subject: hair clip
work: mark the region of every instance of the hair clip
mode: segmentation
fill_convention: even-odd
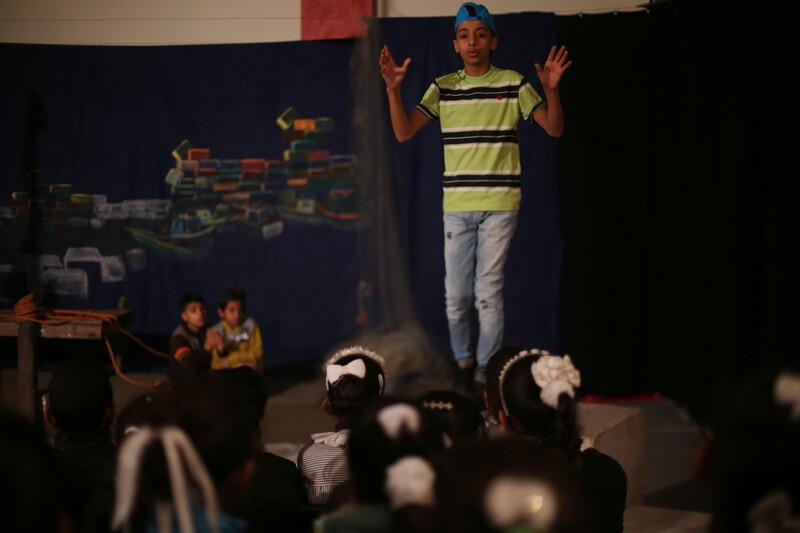
[[[427,409],[434,410],[452,411],[454,408],[453,402],[441,401],[422,401],[422,407]]]
[[[366,374],[366,367],[363,359],[355,359],[346,365],[330,364],[326,366],[326,390],[335,385],[345,376],[350,375],[363,379]]]
[[[398,508],[410,505],[432,506],[435,502],[434,485],[436,474],[427,461],[417,456],[407,456],[390,465],[386,470],[386,480],[384,486],[393,508]]]
[[[549,352],[536,349],[529,350],[523,350],[506,362],[501,371],[498,378],[498,386],[502,407],[505,414],[507,417],[509,415],[503,391],[503,383],[507,373],[511,366],[512,366],[522,359],[530,356],[549,355]]]
[[[378,412],[377,417],[378,422],[387,436],[393,440],[397,439],[403,427],[413,434],[419,430],[420,420],[418,411],[410,405],[405,403],[397,403],[383,408]]]
[[[384,358],[377,353],[364,347],[356,345],[344,348],[334,353],[327,361],[324,366],[326,367],[329,365],[334,364],[344,357],[351,355],[358,355],[366,357],[376,362],[381,368],[385,372],[386,363]]]
[[[520,524],[530,526],[539,531],[548,531],[557,516],[558,504],[555,494],[549,484],[539,479],[507,476],[498,476],[489,485],[484,494],[484,511],[490,523],[494,526],[500,528],[507,528]]]

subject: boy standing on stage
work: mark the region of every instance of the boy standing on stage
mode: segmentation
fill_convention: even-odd
[[[465,373],[474,374],[475,383],[481,388],[485,383],[485,365],[503,341],[503,302],[504,266],[510,241],[515,229],[521,194],[521,169],[515,128],[520,117],[538,123],[550,136],[559,137],[565,128],[558,88],[563,73],[571,65],[566,48],[552,48],[544,65],[535,67],[546,96],[546,102],[518,72],[493,67],[490,56],[498,44],[493,17],[483,5],[467,2],[457,11],[453,47],[464,63],[464,69],[435,79],[411,114],[404,111],[400,90],[411,59],[398,66],[386,45],[381,51],[379,65],[387,90],[393,130],[399,142],[406,142],[431,120],[440,120],[444,149],[443,199],[445,250],[445,296],[452,351],[459,366]],[[479,328],[476,353],[471,351],[470,309],[474,302],[478,312]]]

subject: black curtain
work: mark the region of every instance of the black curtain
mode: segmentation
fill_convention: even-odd
[[[709,397],[726,382],[758,367],[797,361],[793,326],[798,323],[798,189],[800,141],[798,134],[798,4],[789,2],[716,2],[660,2],[648,12],[562,18],[559,37],[570,47],[575,64],[562,88],[569,126],[561,144],[561,175],[565,247],[565,349],[579,358],[587,390],[600,393],[629,394],[658,390],[685,403],[702,419],[706,413]]]

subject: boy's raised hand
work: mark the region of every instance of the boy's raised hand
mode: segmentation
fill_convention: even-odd
[[[572,63],[572,61],[567,61],[568,52],[564,46],[557,50],[557,46],[552,46],[543,68],[538,63],[534,65],[538,76],[544,90],[554,90],[558,88],[562,75]]]
[[[404,78],[411,60],[410,57],[406,59],[402,66],[398,67],[387,45],[384,45],[380,54],[379,63],[381,74],[387,86],[387,90],[394,91],[398,89]]]

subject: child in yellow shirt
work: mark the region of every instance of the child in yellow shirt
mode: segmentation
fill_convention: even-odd
[[[211,369],[216,370],[226,368],[235,368],[241,366],[248,366],[261,373],[263,369],[263,349],[260,329],[253,319],[247,316],[245,310],[245,295],[243,290],[237,287],[227,287],[221,293],[218,305],[218,314],[221,320],[210,329],[218,331],[224,340],[224,349],[213,348],[212,354]]]

